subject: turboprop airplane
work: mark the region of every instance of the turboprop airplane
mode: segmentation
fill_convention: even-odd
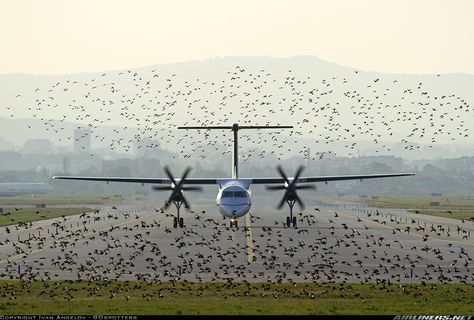
[[[303,209],[304,205],[296,191],[302,189],[315,189],[315,185],[308,185],[308,183],[350,180],[358,180],[378,178],[407,176],[414,175],[413,173],[399,173],[352,175],[320,176],[300,177],[304,167],[300,165],[294,177],[288,177],[280,166],[276,167],[281,177],[257,178],[240,178],[238,172],[238,130],[255,129],[279,129],[294,128],[290,126],[241,126],[236,123],[231,126],[204,126],[178,127],[178,129],[195,130],[231,130],[233,134],[232,173],[231,178],[188,178],[191,168],[187,168],[180,179],[175,179],[168,167],[164,168],[167,178],[114,177],[54,176],[53,179],[61,179],[116,182],[128,182],[145,184],[154,184],[153,189],[159,191],[172,191],[169,199],[165,202],[164,209],[168,208],[172,202],[176,207],[177,213],[173,223],[174,228],[179,227],[184,227],[184,222],[180,214],[180,207],[184,204],[186,208],[191,208],[182,191],[199,191],[203,189],[198,185],[218,185],[218,191],[216,199],[218,210],[223,216],[230,219],[230,228],[238,228],[237,218],[247,215],[251,208],[251,184],[265,184],[268,190],[284,190],[284,195],[276,208],[281,209],[285,202],[289,205],[290,213],[286,220],[286,226],[297,228],[297,221],[293,213],[293,207],[296,202]]]

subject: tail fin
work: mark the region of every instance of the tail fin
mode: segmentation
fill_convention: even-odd
[[[238,131],[242,129],[278,129],[293,128],[293,126],[241,126],[237,123],[235,123],[231,126],[195,126],[185,127],[181,126],[177,129],[199,129],[210,130],[214,129],[227,130],[232,130],[234,135],[233,149],[232,164],[232,178],[238,178]]]

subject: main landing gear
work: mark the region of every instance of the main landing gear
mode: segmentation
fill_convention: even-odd
[[[180,200],[181,201],[173,201],[173,203],[176,207],[177,211],[177,216],[175,217],[173,217],[173,228],[178,228],[176,227],[183,228],[184,226],[184,221],[182,217],[180,217],[180,209],[184,201]]]
[[[297,228],[297,220],[295,216],[293,216],[293,207],[296,201],[296,199],[294,200],[287,200],[287,204],[289,205],[290,211],[290,216],[287,216],[286,221],[286,227],[290,227],[292,226],[295,228]]]
[[[179,226],[181,228],[185,227],[184,226],[184,223],[183,218],[179,218],[179,220],[177,217],[173,217],[173,228],[177,228]]]

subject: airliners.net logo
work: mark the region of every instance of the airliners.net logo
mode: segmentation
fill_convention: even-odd
[[[473,316],[462,316],[442,315],[435,315],[437,316],[431,315],[426,315],[406,316],[400,316],[398,315],[394,317],[394,320],[471,320]]]

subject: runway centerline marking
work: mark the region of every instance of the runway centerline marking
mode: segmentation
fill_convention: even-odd
[[[247,253],[248,263],[252,263],[254,258],[253,238],[252,234],[252,230],[250,226],[251,222],[250,218],[250,214],[251,213],[247,214],[245,219],[246,227],[246,233],[247,249]]]

